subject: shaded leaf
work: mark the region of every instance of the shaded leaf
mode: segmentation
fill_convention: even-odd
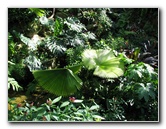
[[[144,87],[146,86],[142,83],[140,83],[140,87],[141,86],[138,90],[139,97],[138,95],[139,99],[140,99],[144,98],[147,103],[149,99],[149,88],[148,87]]]
[[[80,78],[76,75],[69,69],[63,68],[58,68],[60,69],[49,70],[45,70],[33,71],[33,74],[35,78],[43,88],[54,94],[61,96],[65,96],[73,94],[75,92],[81,88],[82,82]]]
[[[79,72],[81,70],[82,64],[77,64],[79,65],[73,65],[75,66],[66,67],[69,69],[75,74]]]
[[[95,110],[99,109],[99,105],[94,105],[90,107],[90,110]]]

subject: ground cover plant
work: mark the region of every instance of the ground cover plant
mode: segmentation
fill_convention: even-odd
[[[159,121],[159,110],[158,59],[158,8],[8,8],[8,121],[33,121],[37,122],[42,121],[91,122],[118,121],[122,122],[127,121],[150,121],[155,122]]]

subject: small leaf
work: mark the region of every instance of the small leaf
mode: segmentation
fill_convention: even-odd
[[[72,102],[74,103],[82,103],[83,101],[84,100],[79,100],[77,99]]]
[[[102,117],[98,115],[92,115],[93,118],[98,119],[104,120],[105,118]]]
[[[75,112],[73,113],[77,116],[84,116],[83,113],[77,112]]]
[[[142,73],[141,72],[137,70],[136,72],[140,79],[142,77]]]
[[[68,101],[63,102],[60,106],[60,108],[64,107],[68,105],[69,105],[70,102]]]
[[[94,105],[90,107],[90,110],[95,110],[99,109],[99,105]]]
[[[50,115],[48,114],[44,116],[48,122],[49,120],[50,122]]]
[[[139,99],[140,99],[144,98],[147,103],[149,100],[149,89],[145,87],[146,86],[142,83],[140,83],[141,87],[139,88],[137,92],[138,94]]]
[[[73,117],[73,119],[80,120],[84,119],[83,118],[79,117]]]
[[[60,96],[56,98],[52,101],[52,104],[59,102],[61,100],[62,96]]]
[[[58,117],[54,115],[50,116],[57,121],[58,121]]]
[[[47,17],[43,16],[39,19],[41,23],[41,24],[45,25],[49,25],[49,19],[48,21]]]

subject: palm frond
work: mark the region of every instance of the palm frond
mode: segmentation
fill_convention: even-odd
[[[73,66],[67,67],[69,69],[75,74],[79,72],[81,70],[82,64],[78,64]]]
[[[57,68],[59,69],[49,70],[43,70],[33,71],[33,74],[35,78],[43,88],[54,94],[61,96],[65,96],[73,94],[75,92],[81,88],[82,82],[80,78],[76,75],[74,74],[72,70],[65,68]]]

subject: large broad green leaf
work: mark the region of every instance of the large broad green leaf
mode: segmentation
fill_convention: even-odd
[[[94,75],[105,78],[116,78],[123,75],[124,73],[124,66],[123,62],[120,61],[120,58],[116,57],[115,56],[113,51],[111,50],[92,50],[88,49],[90,50],[85,50],[82,55],[83,59],[83,62],[85,66],[89,69],[94,69]]]
[[[43,70],[33,71],[33,74],[35,78],[44,89],[48,90],[48,91],[57,95],[64,96],[70,95],[72,94],[81,88],[82,82],[80,78],[72,72],[72,70],[65,68],[58,68],[60,69],[48,70]]]
[[[94,69],[96,65],[95,59],[97,58],[97,54],[95,50],[90,50],[88,49],[84,51],[82,55],[82,59],[85,66],[89,69]]]

